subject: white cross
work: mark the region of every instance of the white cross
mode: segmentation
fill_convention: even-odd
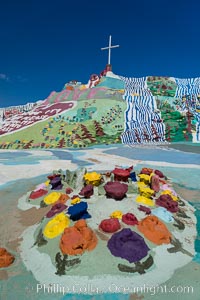
[[[111,43],[111,38],[112,38],[110,34],[109,39],[109,46],[104,48],[101,48],[101,50],[107,50],[108,48],[108,65],[110,65],[111,51],[112,48],[116,48],[120,46],[118,45],[116,45],[112,46]]]

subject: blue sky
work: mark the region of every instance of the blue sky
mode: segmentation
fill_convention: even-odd
[[[104,68],[107,62],[107,52],[99,49],[108,45],[108,36],[112,34],[112,43],[121,45],[118,49],[113,49],[111,59],[114,73],[129,77],[139,77],[149,75],[182,77],[200,77],[200,59],[199,55],[200,37],[200,1],[196,0],[164,0],[137,0],[103,0],[99,1],[61,0],[52,1],[40,0],[2,0],[0,11],[0,107],[27,103],[45,99],[54,90],[59,92],[67,81],[76,80],[86,83],[92,73],[100,73]]]

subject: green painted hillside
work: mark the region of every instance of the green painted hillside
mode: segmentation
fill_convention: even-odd
[[[171,77],[164,77],[152,76],[140,78],[128,78],[117,76],[112,73],[113,77],[105,76],[99,77],[95,74],[91,75],[87,85],[74,81],[65,84],[64,88],[59,92],[53,92],[42,102],[31,107],[29,111],[21,112],[20,110],[16,113],[11,109],[4,112],[4,119],[2,123],[0,119],[0,149],[75,148],[87,147],[95,145],[120,143],[133,144],[141,143],[141,137],[143,138],[142,142],[146,143],[150,142],[157,143],[162,136],[161,142],[200,142],[200,84],[198,78],[194,79],[178,79]]]
[[[123,113],[126,108],[126,104],[124,101],[107,99],[91,99],[86,101],[82,100],[77,101],[76,106],[71,110],[52,117],[44,121],[35,124],[23,130],[0,137],[0,147],[4,149],[12,149],[46,148],[79,147],[85,147],[97,144],[106,144],[121,143],[120,136],[123,130]]]

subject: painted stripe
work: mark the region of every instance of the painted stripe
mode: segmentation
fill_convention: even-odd
[[[125,91],[123,97],[127,104],[127,108],[125,112],[124,133],[121,135],[122,143],[132,145],[130,144],[154,143],[165,141],[165,127],[161,119],[160,114],[155,111],[156,107],[156,101],[150,90],[148,89],[146,77],[138,78],[130,78],[120,77],[125,83]]]
[[[196,95],[200,94],[200,79],[199,77],[197,78],[193,78],[185,79],[175,78],[175,79],[177,86],[176,92],[175,94],[175,98],[180,98],[186,95]]]

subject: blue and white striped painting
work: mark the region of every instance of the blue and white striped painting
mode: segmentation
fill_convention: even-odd
[[[185,112],[189,111],[195,117],[196,123],[195,141],[198,142],[200,141],[200,104],[198,98],[200,94],[200,79],[199,77],[197,78],[193,78],[185,79],[175,78],[175,79],[177,86],[175,97],[178,98],[182,99],[181,108],[182,111]]]
[[[175,78],[175,79],[177,86],[176,92],[175,94],[175,98],[181,98],[186,95],[196,95],[200,94],[200,79],[199,77],[197,78],[193,78],[185,79]]]
[[[147,85],[147,77],[137,78],[130,78],[120,77],[125,83],[125,90],[123,98],[127,103],[127,108],[125,112],[125,117],[124,132],[121,136],[122,142],[124,144],[131,144],[154,143],[160,143],[165,142],[165,126],[161,118],[160,113],[157,109],[156,105],[156,101],[150,90]]]
[[[124,131],[121,136],[122,144],[134,144],[157,143],[155,144],[166,142],[165,133],[165,125],[161,117],[161,112],[157,109],[155,96],[157,95],[152,92],[147,84],[147,77],[135,78],[128,78],[120,76],[121,80],[125,83],[125,88],[123,98],[127,102],[127,107],[124,116]],[[193,137],[193,142],[200,142],[200,78],[191,78],[187,79],[173,78],[169,78],[175,83],[176,87],[175,95],[172,96],[174,100],[178,98],[179,104],[178,110],[183,116],[189,112],[192,114],[195,124],[196,129],[194,132],[194,128],[190,129]],[[167,96],[165,101],[168,101]]]

